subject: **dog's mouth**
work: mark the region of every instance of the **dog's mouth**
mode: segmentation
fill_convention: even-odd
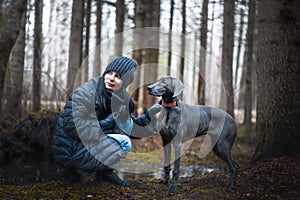
[[[158,96],[158,97],[162,95],[163,94],[161,94],[157,91],[156,91],[154,87],[149,86],[148,89],[148,93],[153,96]]]
[[[158,94],[152,91],[147,90],[149,91],[148,92],[150,95],[159,97],[163,95],[159,94]]]

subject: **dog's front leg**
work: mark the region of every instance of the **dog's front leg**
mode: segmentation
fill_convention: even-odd
[[[176,143],[176,141],[174,145],[175,153],[175,159],[176,159],[174,164],[173,177],[171,184],[169,187],[170,192],[171,191],[174,191],[177,187],[178,186],[178,182],[180,166],[181,151],[182,145],[181,143]]]
[[[171,146],[170,144],[166,144],[168,145],[164,146],[164,179],[160,181],[160,183],[167,184],[169,180],[170,177],[171,165],[170,161],[171,157]]]

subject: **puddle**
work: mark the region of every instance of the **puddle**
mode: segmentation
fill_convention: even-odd
[[[211,172],[219,170],[219,169],[205,166],[195,165],[191,165],[187,166],[181,165],[180,168],[180,177],[191,177],[195,175],[204,175]],[[128,178],[148,177],[152,178],[161,179],[164,177],[164,170],[161,166],[159,169],[158,167],[155,171],[143,172],[139,173],[137,172],[131,173],[133,172],[128,172],[119,170],[118,173],[120,177],[125,179]],[[172,178],[172,170],[170,174]]]

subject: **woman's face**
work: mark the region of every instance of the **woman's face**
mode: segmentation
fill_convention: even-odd
[[[123,81],[118,73],[113,71],[109,71],[111,72],[106,73],[104,77],[105,88],[106,87],[108,89],[115,91],[120,90],[123,85]]]

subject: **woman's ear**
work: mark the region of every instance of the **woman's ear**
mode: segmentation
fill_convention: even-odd
[[[174,90],[173,89],[174,94],[173,96],[175,97],[180,95],[183,91],[184,89],[184,85],[179,79],[175,78],[173,78],[172,82],[172,86]]]

